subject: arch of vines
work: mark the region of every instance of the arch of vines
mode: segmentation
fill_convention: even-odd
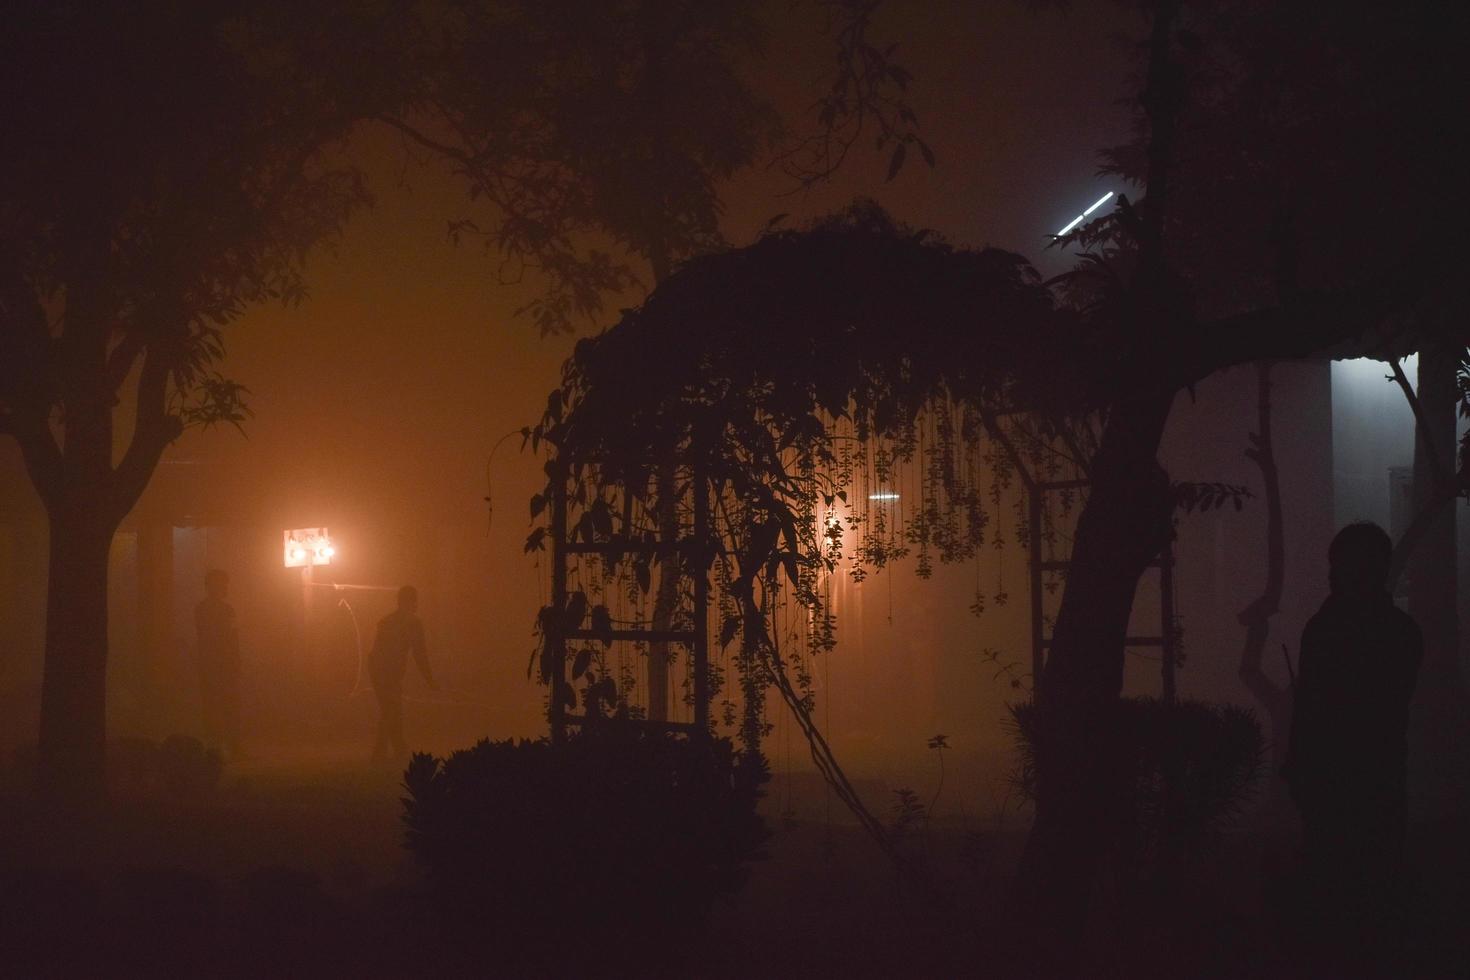
[[[558,482],[566,489],[568,542],[629,543],[628,551],[584,556],[568,584],[566,606],[543,608],[540,623],[608,630],[652,623],[656,576],[665,562],[682,562],[681,592],[672,625],[690,627],[698,577],[703,577],[709,601],[711,726],[734,731],[747,749],[756,749],[766,729],[764,707],[772,690],[791,709],[819,769],[850,806],[856,801],[813,718],[813,663],[837,644],[837,626],[829,600],[832,575],[861,577],[907,555],[926,576],[935,563],[968,560],[1016,535],[1025,542],[1027,513],[1002,505],[1019,465],[1050,478],[1081,475],[1095,445],[1098,365],[1107,355],[1106,330],[1061,304],[1022,256],[994,249],[969,250],[897,226],[873,206],[859,206],[809,229],[769,234],[752,246],[692,261],[607,332],[579,342],[530,440],[549,449],[547,488],[531,501],[533,520],[547,521]],[[554,656],[543,646],[538,666],[553,705],[579,706],[590,715],[635,711],[636,662],[593,640]],[[676,552],[632,548],[673,531],[688,544]],[[694,492],[708,492],[703,538],[692,541]],[[544,548],[551,528],[534,526],[526,549]],[[1069,507],[1045,511],[1047,541]],[[694,696],[686,665],[684,697]]]

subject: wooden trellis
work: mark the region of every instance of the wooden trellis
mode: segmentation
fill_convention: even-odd
[[[568,526],[570,475],[567,460],[552,461],[550,495],[551,603],[542,624],[545,646],[544,677],[550,689],[549,719],[553,741],[564,740],[568,728],[595,723],[597,718],[576,711],[568,669],[568,644],[581,641],[610,645],[618,643],[677,644],[688,648],[692,675],[687,692],[692,714],[690,722],[670,719],[666,698],[667,673],[657,669],[659,657],[650,655],[647,716],[627,718],[622,721],[654,730],[703,737],[710,732],[711,707],[709,649],[710,568],[719,548],[710,531],[711,487],[707,478],[686,463],[674,468],[687,479],[677,502],[667,504],[693,516],[688,523],[657,521],[658,529],[634,534],[631,527],[580,530],[580,539]],[[661,562],[662,574],[675,567],[689,589],[675,589],[675,594],[692,596],[692,609],[678,629],[652,622],[569,621],[569,566],[580,556],[595,556],[614,563],[631,555],[678,557],[676,563]],[[1046,573],[1066,573],[1072,561],[1044,555],[1044,523],[1048,499],[1052,494],[1087,490],[1089,479],[1047,479],[1038,464],[1033,468],[994,415],[984,414],[981,419],[990,438],[1006,454],[1025,491],[1030,605],[1029,622],[1033,697],[1040,700],[1047,652],[1051,645],[1045,612]],[[1131,648],[1160,649],[1162,698],[1171,702],[1176,697],[1177,638],[1171,536],[1166,536],[1164,548],[1149,566],[1159,571],[1160,628],[1157,635],[1129,635],[1124,642]]]
[[[692,671],[692,722],[677,722],[664,717],[630,718],[625,722],[659,731],[681,733],[700,738],[709,734],[710,709],[708,636],[710,544],[709,525],[710,486],[701,473],[691,472],[689,480],[693,519],[690,537],[666,540],[609,536],[599,541],[571,541],[568,531],[568,471],[564,461],[553,462],[550,536],[551,546],[551,612],[543,627],[549,665],[551,694],[549,716],[552,741],[564,740],[568,726],[583,726],[592,721],[587,715],[568,712],[561,691],[571,688],[567,673],[567,645],[568,641],[676,643],[689,647]],[[592,555],[615,559],[631,554],[679,555],[678,568],[692,579],[692,622],[689,629],[655,629],[650,625],[623,627],[570,624],[565,612],[568,606],[568,563],[573,556]]]
[[[996,416],[986,413],[982,419],[988,434],[1004,450],[1011,461],[1026,493],[1029,570],[1031,660],[1034,700],[1039,701],[1042,695],[1042,680],[1046,656],[1052,640],[1047,636],[1044,603],[1046,572],[1065,572],[1071,567],[1071,559],[1047,560],[1043,557],[1043,521],[1048,496],[1054,492],[1085,491],[1091,481],[1087,479],[1047,480],[1027,469],[1026,460],[998,423]],[[1174,558],[1171,535],[1166,535],[1164,545],[1159,554],[1147,567],[1159,570],[1160,628],[1158,635],[1127,636],[1124,644],[1129,648],[1158,648],[1161,652],[1161,696],[1164,701],[1173,702],[1176,696],[1177,638],[1174,592]]]

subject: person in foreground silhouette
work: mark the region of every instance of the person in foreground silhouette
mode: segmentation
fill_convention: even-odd
[[[1387,534],[1374,523],[1357,523],[1341,529],[1329,548],[1330,595],[1303,631],[1287,760],[1283,772],[1302,819],[1307,921],[1341,934],[1340,942],[1378,944],[1394,927],[1406,823],[1406,733],[1410,703],[1423,651],[1422,632],[1413,620],[1395,606],[1386,587],[1393,545]]]
[[[423,624],[417,613],[418,592],[413,586],[404,586],[398,590],[397,609],[380,620],[369,658],[369,672],[381,711],[373,754],[374,762],[387,761],[390,747],[396,759],[401,759],[409,753],[403,730],[402,701],[402,687],[409,655],[431,690],[437,690],[426,652]]]
[[[238,757],[240,753],[240,705],[239,700],[240,656],[235,609],[227,602],[229,575],[222,570],[214,569],[207,572],[204,579],[206,597],[195,606],[196,656],[201,688],[202,711],[206,742],[224,755]]]

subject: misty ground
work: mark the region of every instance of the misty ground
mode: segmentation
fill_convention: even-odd
[[[344,745],[231,765],[214,792],[193,800],[151,798],[117,801],[104,818],[60,820],[37,810],[12,784],[4,793],[4,833],[0,837],[0,935],[4,974],[18,976],[347,976],[989,976],[1030,976],[1038,953],[1017,932],[1006,900],[1025,825],[1022,816],[941,821],[903,841],[910,858],[930,868],[938,891],[928,896],[905,886],[859,830],[816,806],[786,817],[773,814],[770,858],[754,867],[747,889],[699,935],[601,935],[589,924],[551,923],[541,934],[445,924],[432,910],[419,870],[401,844],[398,773],[360,764],[358,747]],[[1288,833],[1241,830],[1194,863],[1175,885],[1144,894],[1101,889],[1089,940],[1092,976],[1329,976],[1287,941],[1281,886],[1293,844]],[[1415,913],[1401,976],[1458,976],[1469,959],[1470,859],[1462,826],[1448,824],[1415,833]]]

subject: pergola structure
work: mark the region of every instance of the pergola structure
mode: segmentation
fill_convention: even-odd
[[[632,533],[631,507],[613,519],[622,527],[583,525],[580,534],[568,526],[569,475],[565,463],[556,459],[551,463],[553,492],[550,504],[551,606],[542,623],[546,675],[551,692],[548,715],[553,742],[563,740],[569,727],[583,727],[597,722],[585,701],[581,714],[570,710],[568,693],[577,677],[568,677],[568,643],[678,644],[686,647],[691,662],[691,720],[672,720],[663,697],[647,716],[623,719],[650,729],[702,737],[710,731],[709,638],[709,567],[712,559],[709,514],[710,489],[703,477],[691,474],[685,494],[691,519],[690,534],[680,537],[676,520],[674,535],[668,539]],[[688,573],[692,601],[686,621],[677,628],[658,628],[647,620],[618,621],[587,611],[588,624],[581,613],[569,610],[569,566],[583,556],[594,556],[615,565],[630,554],[660,560],[663,568],[675,568]]]
[[[1040,698],[1046,649],[1050,644],[1046,631],[1044,575],[1049,572],[1065,574],[1071,565],[1070,559],[1044,559],[1043,554],[1043,516],[1050,494],[1085,491],[1091,484],[1085,476],[1065,480],[1049,479],[1028,467],[1028,462],[992,415],[985,415],[987,434],[1005,450],[1026,493],[1030,614],[1029,618],[1030,648],[1034,698]],[[1164,546],[1150,566],[1158,571],[1160,627],[1157,635],[1127,636],[1128,648],[1159,648],[1161,667],[1161,697],[1171,703],[1177,694],[1176,673],[1179,632],[1174,599],[1174,561],[1172,535],[1168,535]]]
[[[624,508],[610,507],[606,522],[588,519],[569,522],[569,501],[588,494],[579,490],[565,459],[551,461],[548,539],[551,565],[551,605],[542,617],[543,677],[550,689],[548,716],[553,740],[562,741],[568,730],[597,724],[612,698],[584,700],[579,712],[573,687],[588,667],[571,649],[579,643],[585,649],[630,643],[648,659],[648,687],[642,713],[619,720],[650,730],[704,737],[711,731],[711,571],[717,556],[730,554],[713,533],[710,518],[711,502],[716,492],[693,463],[674,463],[680,495],[673,507],[688,520],[650,521],[638,528],[632,500],[624,497]],[[1045,575],[1065,576],[1071,560],[1044,554],[1043,514],[1050,496],[1062,492],[1085,493],[1090,482],[1083,476],[1052,480],[1032,466],[993,416],[987,416],[986,435],[1007,453],[1025,496],[1029,611],[1028,627],[1033,698],[1039,698],[1048,645]],[[677,575],[687,583],[678,590],[689,601],[668,624],[644,615],[620,619],[602,607],[573,603],[569,582],[579,563],[590,557],[609,569],[628,559]],[[1178,628],[1173,593],[1173,547],[1166,545],[1151,566],[1158,571],[1160,627],[1156,635],[1128,636],[1128,647],[1159,649],[1162,699],[1175,700]],[[667,678],[657,648],[669,644],[687,651],[688,667],[685,681],[688,716],[680,720],[666,693]]]

